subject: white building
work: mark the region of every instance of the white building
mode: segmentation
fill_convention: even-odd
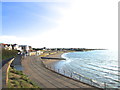
[[[36,55],[38,56],[42,54],[44,52],[40,51],[36,51]]]
[[[12,45],[10,43],[8,46],[8,50],[12,50]]]
[[[27,45],[19,45],[19,50],[23,52],[21,53],[25,52],[28,52],[29,50],[29,46]]]
[[[7,50],[12,50],[12,45],[10,44],[2,44],[2,48],[6,49]]]
[[[32,56],[33,55],[38,56],[42,54],[44,52],[40,51],[31,51],[33,52],[29,52],[28,55]]]

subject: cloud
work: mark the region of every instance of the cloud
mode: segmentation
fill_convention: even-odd
[[[55,28],[42,34],[44,38],[45,41],[48,42],[48,46],[51,46],[56,47],[54,46],[61,47],[78,47],[95,48],[117,48],[118,44],[118,38],[117,21],[117,17],[115,17],[117,14],[117,2],[114,2],[113,4],[113,0],[112,0],[108,2],[108,0],[104,1],[103,0],[98,2],[99,1],[94,0],[88,1],[90,0],[85,1],[75,0],[72,3],[71,1],[70,7],[66,8],[57,8],[62,17],[58,20],[56,22],[58,23],[58,27]],[[112,4],[113,6],[113,7],[111,6]]]
[[[14,44],[17,43],[15,44],[24,45],[28,45],[38,48],[44,47],[46,44],[46,42],[43,38],[45,37],[42,38],[41,36],[31,37],[32,38],[28,37],[29,38],[23,37],[12,36],[8,36],[2,35],[4,36],[0,36],[1,43],[0,41],[0,43]]]
[[[22,38],[14,36],[0,36],[1,43],[11,43],[24,44],[29,44],[27,42],[27,38]]]

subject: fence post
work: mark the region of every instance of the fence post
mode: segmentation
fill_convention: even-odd
[[[104,82],[104,89],[106,90],[106,82]]]
[[[50,66],[47,68],[50,69]]]
[[[53,72],[53,67],[51,65],[51,69]]]
[[[72,72],[71,75],[70,77],[72,77]]]
[[[64,76],[65,74],[65,70],[63,70],[64,72]]]
[[[59,74],[59,70],[58,68],[58,72]]]
[[[81,81],[81,76],[79,74],[79,81]]]
[[[92,86],[92,79],[90,79],[91,83]]]

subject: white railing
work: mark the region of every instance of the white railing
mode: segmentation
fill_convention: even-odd
[[[80,74],[75,72],[71,72],[67,70],[66,71],[61,69],[58,69],[53,66],[47,65],[45,65],[46,68],[56,72],[63,75],[67,77],[69,77],[76,80],[86,83],[92,86],[94,86],[100,88],[106,89],[113,88],[111,85],[111,84],[116,84],[114,83],[99,82],[97,81],[84,76]],[[120,87],[119,85],[118,87]],[[114,86],[115,85],[113,85],[113,86]]]

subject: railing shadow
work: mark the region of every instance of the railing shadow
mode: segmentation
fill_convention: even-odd
[[[0,69],[7,63],[15,57],[11,57],[11,58],[4,60],[3,59],[0,63]]]

